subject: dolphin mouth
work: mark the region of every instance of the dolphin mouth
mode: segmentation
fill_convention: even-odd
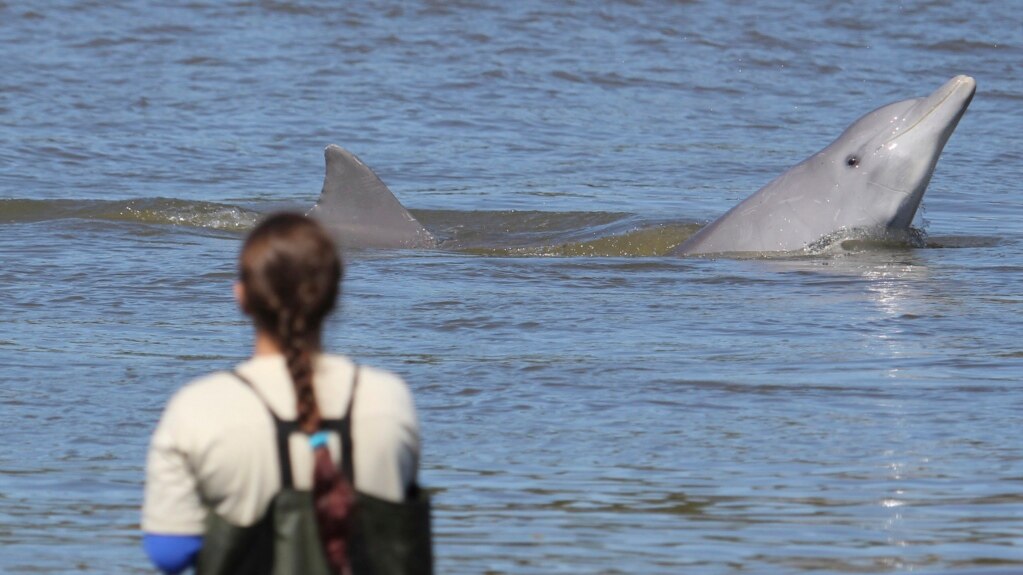
[[[901,195],[906,197],[910,197],[913,193],[910,191],[902,190],[888,186],[884,184],[873,181],[868,181],[868,184],[871,185],[876,186],[890,192]]]
[[[971,102],[976,90],[976,82],[974,78],[964,75],[959,75],[950,80],[929,96],[925,98],[924,103],[928,104],[926,112],[920,115],[913,124],[898,133],[884,142],[882,147],[891,143],[912,131],[939,110],[944,108],[947,101],[955,95],[967,91],[957,109],[951,116],[948,123],[954,127]]]

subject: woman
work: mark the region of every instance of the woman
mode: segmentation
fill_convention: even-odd
[[[401,501],[415,484],[419,450],[418,426],[411,396],[403,380],[387,372],[354,364],[350,359],[321,351],[322,322],[335,306],[342,267],[334,245],[321,226],[303,215],[283,213],[266,218],[248,237],[240,254],[240,280],[234,285],[236,300],[255,326],[254,356],[230,372],[218,372],[190,383],[172,397],[154,434],[149,451],[142,523],[145,549],[158,568],[172,574],[197,564],[197,573],[273,572],[332,573],[348,572],[348,529],[353,490],[345,475],[353,476],[357,491],[389,501]],[[343,462],[342,458],[354,445],[354,456]]]

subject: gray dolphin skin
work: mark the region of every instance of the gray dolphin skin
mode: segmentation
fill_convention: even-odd
[[[972,99],[977,86],[973,78],[961,75],[951,79],[929,96],[892,103],[870,112],[855,122],[830,145],[792,168],[697,232],[673,251],[673,255],[684,256],[704,254],[786,252],[801,250],[820,240],[844,233],[874,235],[908,230],[925,192],[941,152]]]
[[[323,224],[333,235],[343,248],[359,247],[374,248],[413,248],[432,247],[437,244],[434,238],[401,204],[374,172],[354,155],[339,146],[330,145],[325,148],[326,173],[320,197],[309,213]]]

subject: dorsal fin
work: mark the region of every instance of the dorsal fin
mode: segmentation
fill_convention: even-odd
[[[343,247],[406,248],[435,246],[435,239],[403,206],[372,170],[351,153],[337,145],[328,145],[325,150],[326,173],[320,197],[310,213],[328,228]]]

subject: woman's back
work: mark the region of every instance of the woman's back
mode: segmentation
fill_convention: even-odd
[[[152,440],[147,467],[147,485],[142,530],[151,533],[202,533],[207,507],[226,520],[241,527],[251,525],[259,519],[281,486],[274,423],[266,404],[284,421],[296,420],[295,394],[282,355],[263,355],[240,364],[236,370],[255,386],[255,392],[231,372],[218,372],[190,383],[179,391],[169,403]],[[358,365],[360,379],[352,419],[356,490],[385,500],[400,501],[415,480],[419,453],[418,427],[412,397],[403,381],[389,372]],[[316,359],[313,377],[318,404],[324,419],[341,419],[350,399],[355,364],[343,356],[321,355]],[[296,433],[290,439],[291,465],[295,487],[306,491],[312,488],[313,458],[307,435]],[[340,441],[333,433],[329,442],[332,459],[340,464]]]

